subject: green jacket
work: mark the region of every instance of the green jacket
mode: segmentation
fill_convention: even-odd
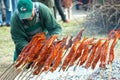
[[[28,21],[27,23],[27,20],[25,25],[23,25],[23,21],[20,20],[17,14],[17,12],[16,10],[11,19],[11,35],[15,45],[17,55],[18,54],[20,54],[21,50],[29,43],[31,39],[35,34],[39,32],[48,31],[49,35],[57,34],[61,34],[62,33],[62,29],[61,27],[56,21],[49,9],[49,8],[44,5],[44,4],[36,2],[37,6],[38,4],[38,9],[37,13],[39,14],[39,17],[37,16],[34,17],[32,21]],[[36,23],[36,19],[40,19],[37,21]],[[27,24],[29,25],[26,25]]]

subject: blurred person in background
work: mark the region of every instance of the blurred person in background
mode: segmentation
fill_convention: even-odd
[[[56,9],[57,9],[59,14],[60,15],[63,22],[68,22],[67,18],[66,20],[66,15],[65,15],[63,10],[62,7],[61,0],[54,0]],[[56,10],[55,11],[55,17],[56,15]]]
[[[89,8],[88,7],[89,2],[92,2],[92,0],[76,0],[76,10],[79,10],[81,5],[83,7],[85,11]]]
[[[5,18],[5,24],[6,26],[10,26],[10,22],[12,9],[10,7],[11,3],[10,0],[3,0],[3,1],[5,8],[5,15],[6,13]],[[2,9],[3,7],[2,0],[0,0],[0,26],[3,26],[3,14]]]
[[[72,18],[71,14],[72,16],[72,0],[62,0],[62,3],[65,10],[65,13],[66,17],[68,20]]]
[[[80,3],[82,3],[82,0],[80,1],[81,0],[76,0],[76,6],[75,4],[76,10],[79,10],[80,8]]]
[[[17,7],[17,4],[18,0],[11,0],[12,8],[13,13],[15,11]]]
[[[88,7],[89,0],[82,0],[84,10],[87,11]]]

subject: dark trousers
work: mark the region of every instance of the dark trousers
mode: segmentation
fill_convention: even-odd
[[[64,22],[66,19],[66,17],[62,9],[61,2],[61,0],[54,0],[56,9],[58,10],[58,12]]]
[[[77,11],[79,8],[79,2],[78,4],[79,0],[75,0],[77,1],[76,6]]]
[[[88,3],[90,1],[88,0],[76,0],[77,2],[82,2],[83,4],[83,5]],[[78,11],[80,4],[79,3],[76,4],[76,8]]]
[[[84,4],[87,4],[88,2],[88,0],[82,0],[83,5]]]

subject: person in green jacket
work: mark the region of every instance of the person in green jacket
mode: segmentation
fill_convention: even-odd
[[[17,9],[14,13],[11,19],[11,34],[13,41],[15,45],[14,60],[15,62],[18,57],[18,56],[23,48],[28,44],[33,36],[38,33],[45,32],[47,37],[55,34],[60,35],[62,34],[62,30],[61,26],[57,23],[55,18],[53,17],[52,13],[48,7],[43,4],[39,2],[33,2],[30,0],[19,0],[17,4]]]

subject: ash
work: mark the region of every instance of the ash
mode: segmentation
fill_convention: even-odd
[[[116,60],[112,63],[112,70],[110,70],[111,65],[110,67],[110,65],[107,65],[105,69],[99,69],[101,68],[97,69],[94,73],[93,72],[91,76],[88,76],[90,77],[86,80],[120,80],[120,60]]]
[[[98,63],[96,67],[93,71],[91,68],[87,69],[84,68],[84,66],[76,67],[75,71],[74,68],[76,66],[71,67],[66,71],[62,72],[64,71],[60,70],[60,67],[55,71],[53,73],[49,71],[50,72],[45,73],[47,72],[45,72],[39,75],[34,76],[32,75],[28,78],[31,78],[28,80],[120,80],[120,60],[116,60],[111,64],[113,65],[106,65],[106,68],[104,69],[99,68],[99,64]],[[25,80],[29,77],[27,76],[31,73],[27,73],[27,75],[23,78],[20,80]],[[19,75],[14,79],[17,80],[18,80]],[[111,67],[113,68],[110,68]]]

